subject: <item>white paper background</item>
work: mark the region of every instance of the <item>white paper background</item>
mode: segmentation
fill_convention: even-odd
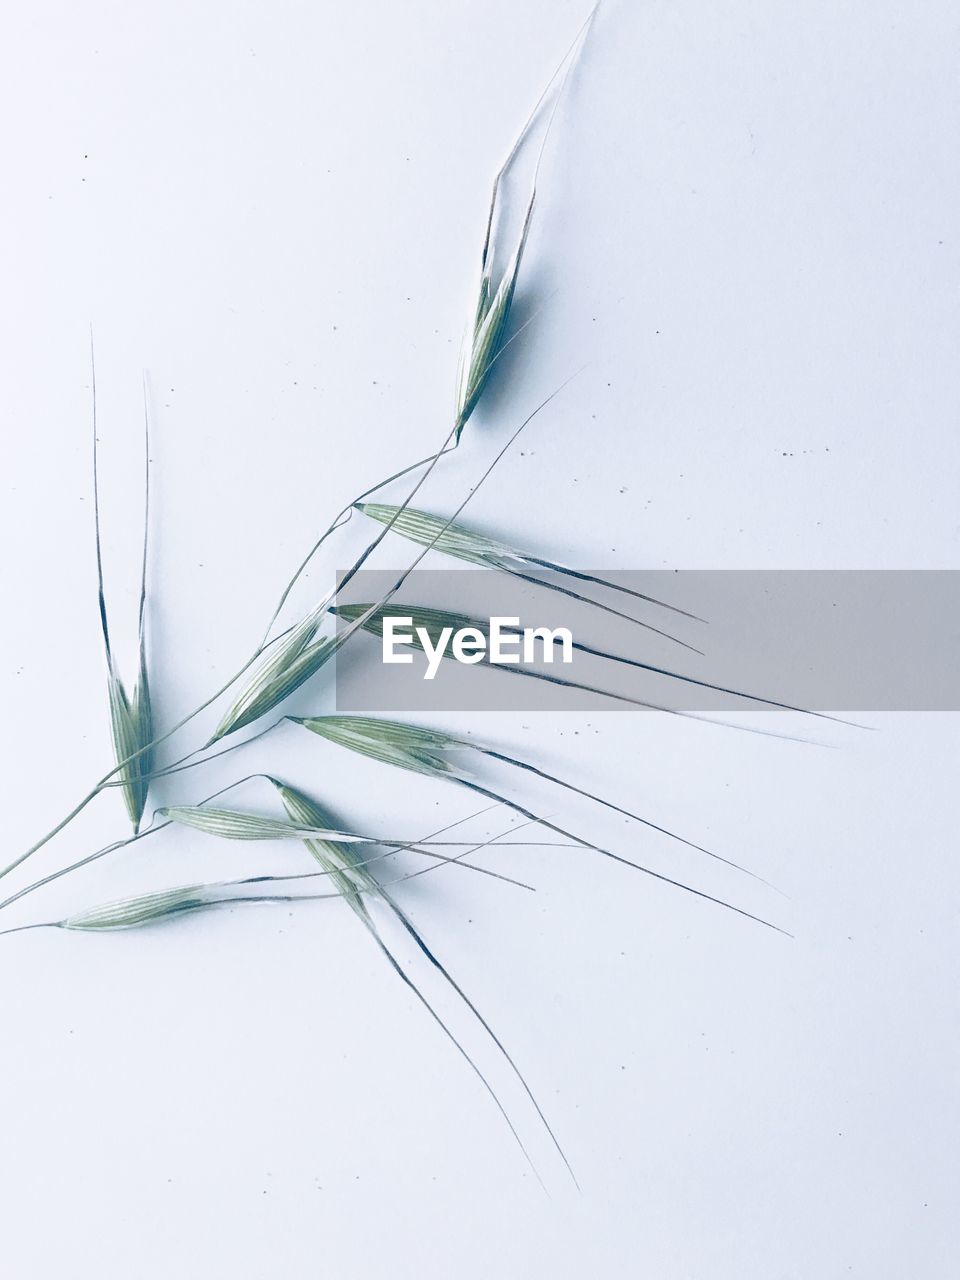
[[[956,716],[888,716],[873,734],[837,733],[826,750],[643,716],[477,718],[470,726],[756,869],[790,896],[783,901],[557,795],[522,792],[621,848],[776,915],[792,942],[586,854],[504,852],[489,864],[535,879],[537,896],[459,872],[423,879],[404,901],[528,1073],[582,1180],[582,1195],[567,1187],[506,1076],[486,1055],[554,1193],[543,1196],[481,1090],[339,904],[240,910],[113,938],[39,932],[1,939],[3,1272],[13,1277],[579,1277],[585,1274],[714,1280],[947,1277],[956,1269]],[[139,493],[140,369],[150,369],[155,415],[156,534],[151,621],[160,713],[168,724],[234,670],[256,639],[286,574],[336,507],[379,476],[435,448],[449,424],[454,375],[493,172],[586,11],[574,2],[257,3],[35,4],[8,15],[2,57],[3,493],[5,862],[64,811],[110,762],[92,557],[87,326],[95,323],[111,603],[123,641],[132,641]],[[484,527],[563,560],[630,567],[957,567],[958,16],[948,3],[606,4],[551,141],[518,308],[540,311],[429,498],[452,507],[505,432],[574,369],[584,370],[503,463],[470,510]],[[295,778],[356,824],[421,831],[472,808],[461,795],[288,736],[249,760]],[[297,849],[222,846],[183,834],[108,861],[10,919],[42,918],[151,885],[303,865]],[[113,795],[35,861],[38,873],[97,846],[123,828]],[[311,580],[314,591],[361,543],[357,526]],[[191,783],[193,799],[233,776],[212,769]]]

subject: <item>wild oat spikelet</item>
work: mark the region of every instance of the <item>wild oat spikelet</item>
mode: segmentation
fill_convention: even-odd
[[[496,205],[496,193],[482,257],[480,286],[476,311],[462,349],[457,393],[455,439],[459,441],[464,426],[478,404],[494,364],[500,354],[533,212],[535,196],[531,195],[518,242],[499,280],[493,278],[492,234]]]
[[[326,609],[325,601],[288,633],[265,658],[250,679],[245,689],[225,714],[211,739],[211,744],[260,718],[278,705],[318,671],[337,649],[336,639],[319,635]]]
[[[132,693],[128,693],[118,672],[111,644],[105,597],[100,517],[95,369],[91,336],[91,370],[93,405],[93,488],[99,613],[108,673],[108,691],[111,733],[123,798],[135,832],[139,830],[149,790],[149,777],[152,769],[154,728],[146,658],[145,625],[146,583],[149,525],[150,465],[149,423],[146,408],[146,389],[144,385],[144,445],[145,449],[144,520],[138,626],[138,674]]]

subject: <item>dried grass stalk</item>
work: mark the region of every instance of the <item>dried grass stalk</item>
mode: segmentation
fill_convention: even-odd
[[[483,748],[455,737],[401,722],[356,716],[322,716],[294,720],[305,728],[335,743],[390,765],[453,781],[488,799],[494,800],[544,828],[614,861],[633,868],[650,877],[781,933],[786,930],[733,904],[615,853],[563,828],[477,781],[457,759],[465,750],[493,754]],[[500,755],[502,760],[536,772],[533,767]],[[565,785],[560,779],[542,773],[549,780]],[[625,810],[618,810],[641,821],[645,820]],[[672,832],[657,828],[672,837]]]
[[[540,166],[554,116],[568,76],[575,65],[599,4],[590,13],[529,116],[494,181],[482,251],[477,300],[461,352],[456,401],[455,438],[458,443],[466,422],[477,407],[493,368],[505,345],[504,340],[534,210]],[[520,229],[511,247],[504,249],[500,242],[502,225],[506,216],[505,184],[531,132],[544,112],[553,91],[553,105],[544,130]]]
[[[526,1080],[500,1039],[472,1001],[429,947],[411,920],[395,900],[356,857],[354,848],[336,841],[322,838],[305,840],[306,846],[333,881],[372,937],[388,962],[462,1056],[482,1083],[534,1171],[533,1163],[514,1125],[495,1091],[473,1059],[410,978],[384,940],[371,914],[364,895],[381,903],[414,943],[421,954],[442,977],[484,1029],[520,1083],[575,1183],[571,1166]],[[275,783],[291,822],[304,826],[322,827],[334,825],[330,815],[303,793],[287,785]]]
[[[209,742],[208,746],[255,721],[273,709],[315,674],[333,654],[337,645],[333,639],[319,635],[326,607],[325,601],[280,640],[253,672],[246,686],[225,714]]]
[[[409,508],[403,509],[387,504],[359,503],[356,508],[379,523],[388,524],[399,534],[421,545],[429,545],[439,552],[478,566],[502,571],[549,590],[553,590],[645,627],[640,620],[611,608],[592,598],[530,574],[527,570],[549,571],[581,581],[594,583],[697,621],[703,620],[680,608],[597,575],[588,574],[518,549],[482,534],[466,526],[421,510]]]
[[[152,744],[155,736],[146,657],[145,624],[146,584],[149,528],[150,464],[149,422],[144,383],[144,438],[145,460],[144,485],[144,524],[138,621],[138,673],[132,692],[128,692],[119,674],[111,644],[105,596],[100,514],[95,364],[91,334],[91,369],[93,412],[93,485],[99,614],[108,673],[108,692],[111,733],[124,802],[135,832],[139,830],[147,799],[153,760]]]

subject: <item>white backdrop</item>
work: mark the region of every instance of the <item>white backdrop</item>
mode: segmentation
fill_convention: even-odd
[[[524,1068],[580,1176],[582,1194],[566,1184],[502,1068],[463,1027],[519,1117],[552,1193],[543,1195],[479,1086],[340,904],[236,910],[118,936],[33,932],[0,939],[2,1272],[19,1280],[77,1277],[646,1277],[733,1280],[946,1278],[956,1270],[956,716],[875,716],[876,734],[830,733],[822,749],[646,715],[475,717],[468,726],[754,868],[788,895],[779,899],[557,795],[519,791],[624,850],[774,915],[792,942],[585,853],[504,851],[489,864],[534,880],[536,895],[454,872],[424,879],[403,900]],[[8,15],[2,57],[3,505],[4,862],[51,824],[110,762],[93,567],[87,330],[95,324],[110,602],[130,653],[139,520],[140,370],[149,369],[154,410],[155,536],[150,617],[159,715],[169,724],[236,667],[256,640],[287,573],[335,509],[372,480],[435,448],[449,426],[455,370],[493,172],[587,10],[567,1],[151,4],[27,5]],[[551,140],[518,308],[538,313],[429,498],[450,508],[508,429],[576,367],[585,370],[507,457],[470,510],[483,527],[562,560],[625,567],[958,567],[958,23],[954,5],[818,0],[801,5],[611,2],[604,9]],[[297,780],[358,825],[421,832],[473,807],[456,793],[287,736],[248,758]],[[159,885],[303,865],[297,849],[221,845],[182,833],[117,857],[8,913],[13,924]],[[35,863],[44,872],[123,831],[116,796],[103,799]],[[304,602],[361,543],[354,527],[309,582]],[[191,783],[193,799],[234,776],[216,765]],[[319,687],[297,705],[327,705]]]

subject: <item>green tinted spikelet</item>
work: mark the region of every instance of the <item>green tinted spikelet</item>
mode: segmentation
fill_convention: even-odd
[[[140,671],[132,697],[128,696],[122,681],[111,665],[108,675],[108,688],[111,732],[116,763],[124,762],[118,772],[123,797],[134,831],[139,830],[148,794],[153,755],[150,745],[154,738],[152,710],[145,664],[141,655]]]
[[[502,570],[551,591],[555,591],[642,626],[647,625],[629,614],[624,614],[596,600],[547,579],[529,576],[529,572],[550,572],[582,582],[593,583],[686,617],[696,618],[682,609],[599,575],[583,572],[508,545],[461,524],[419,509],[376,503],[357,503],[355,507],[365,515],[416,543],[480,567]]]
[[[470,745],[441,732],[399,722],[366,717],[330,715],[310,718],[291,718],[294,722],[339,745],[382,762],[430,776],[439,777],[457,773],[451,754],[462,751]]]
[[[484,250],[478,299],[472,326],[467,335],[462,349],[457,394],[455,435],[458,442],[463,428],[479,402],[494,364],[501,351],[533,212],[534,199],[531,195],[517,245],[504,270],[502,277],[495,283],[491,274],[493,257],[489,238]]]
[[[57,927],[81,931],[101,931],[131,928],[150,923],[172,916],[206,908],[223,901],[223,891],[215,886],[193,885],[126,898],[74,914],[59,922]]]
[[[283,638],[254,672],[245,689],[224,716],[210,741],[214,742],[252,723],[277,706],[315,674],[335,652],[337,645],[330,637],[318,637],[323,615],[323,607],[315,610]]]
[[[150,503],[150,449],[149,424],[146,408],[146,384],[144,390],[144,518],[138,620],[138,674],[132,695],[128,694],[118,672],[111,643],[106,604],[100,520],[100,510],[95,373],[91,333],[91,371],[93,406],[93,485],[96,559],[99,615],[108,675],[108,694],[111,732],[118,777],[127,811],[136,833],[139,829],[147,799],[153,755],[151,748],[154,738],[152,708],[146,662],[145,617]]]
[[[366,892],[376,894],[380,892],[378,883],[356,856],[351,846],[343,841],[323,837],[303,839],[305,846],[329,876],[336,889],[354,909],[364,914],[359,894]],[[289,785],[273,781],[291,823],[304,830],[325,828],[335,830],[331,817],[313,800]]]
[[[305,829],[282,819],[201,805],[193,806],[180,805],[164,808],[157,811],[159,817],[219,838],[238,840],[272,840],[301,839],[306,836],[334,839],[345,842],[372,843],[370,839],[328,827],[324,824],[309,823]]]

